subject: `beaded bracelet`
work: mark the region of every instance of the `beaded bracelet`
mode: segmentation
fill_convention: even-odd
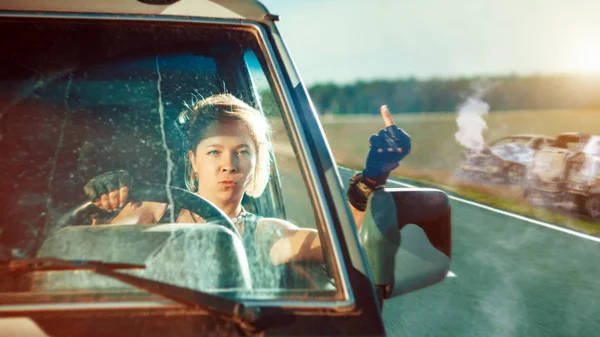
[[[347,199],[353,207],[360,211],[365,211],[366,209],[369,196],[376,190],[372,188],[363,182],[362,173],[358,172],[351,177],[349,181],[349,187],[347,193]]]

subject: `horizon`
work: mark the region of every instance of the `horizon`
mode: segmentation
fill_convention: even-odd
[[[355,85],[361,83],[388,82],[394,82],[408,80],[414,80],[419,82],[434,81],[438,81],[469,80],[486,79],[509,78],[531,78],[535,77],[550,78],[563,77],[593,79],[600,80],[600,73],[578,73],[574,72],[570,73],[565,72],[547,73],[535,73],[508,73],[486,74],[459,75],[435,76],[426,77],[404,76],[384,78],[358,79],[353,82],[345,82],[341,83],[333,82],[317,82],[309,84],[308,87],[330,85],[344,86]]]

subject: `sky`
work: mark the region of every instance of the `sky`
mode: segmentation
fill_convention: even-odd
[[[371,0],[367,1],[341,0],[262,0],[270,11],[281,16],[277,24],[305,83],[309,85],[328,82],[351,83],[359,80],[392,79],[411,77],[421,78],[511,74],[556,73],[587,73],[600,74],[600,0]]]

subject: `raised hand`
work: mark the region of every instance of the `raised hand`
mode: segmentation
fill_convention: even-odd
[[[84,192],[89,199],[91,201],[100,208],[108,212],[113,212],[123,207],[126,203],[129,196],[129,190],[132,184],[132,179],[129,173],[124,170],[120,170],[116,171],[111,171],[92,178],[84,187]]]
[[[386,105],[381,105],[380,112],[384,122],[385,128],[381,129],[378,134],[374,134],[369,138],[370,148],[367,156],[365,168],[362,173],[364,183],[373,188],[385,184],[387,179],[392,171],[399,166],[399,162],[411,152],[411,140],[409,135],[401,129],[396,126]]]

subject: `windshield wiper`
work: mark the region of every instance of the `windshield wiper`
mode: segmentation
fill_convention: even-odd
[[[83,270],[92,270],[100,266],[114,270],[123,269],[144,269],[146,265],[141,265],[121,263],[108,263],[100,261],[88,260],[64,260],[52,258],[32,258],[28,259],[22,259],[0,260],[0,274],[7,273],[41,271]]]
[[[46,271],[89,270],[95,273],[115,279],[145,291],[165,297],[194,309],[205,310],[228,321],[235,323],[245,333],[251,334],[258,331],[258,322],[261,317],[261,312],[259,308],[246,307],[243,303],[204,292],[177,286],[133,275],[121,273],[115,270],[124,269],[144,269],[145,265],[118,263],[109,263],[100,261],[82,260],[65,260],[50,258],[32,258],[26,259],[0,260],[0,275],[4,273],[16,273]]]

